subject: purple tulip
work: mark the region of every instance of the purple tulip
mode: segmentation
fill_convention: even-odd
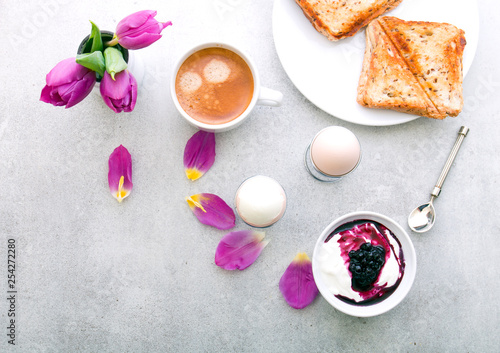
[[[134,77],[127,69],[116,74],[115,75],[115,79],[114,81],[106,71],[100,85],[100,92],[104,101],[111,109],[117,113],[119,113],[123,111],[130,112],[134,109],[137,98],[137,83]]]
[[[46,85],[42,90],[40,100],[44,102],[52,104],[55,106],[65,106],[69,108],[82,101],[91,91],[96,81],[96,74],[91,70],[77,63],[74,58],[68,58],[58,63],[46,76]]]
[[[171,21],[162,23],[153,18],[157,15],[157,11],[147,10],[137,12],[126,17],[119,22],[117,26],[114,40],[109,44],[113,46],[117,42],[126,49],[140,49],[148,46],[161,38],[161,31],[168,26],[172,25]]]

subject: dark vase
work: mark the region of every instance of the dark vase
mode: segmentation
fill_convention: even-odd
[[[79,46],[77,51],[77,55],[79,54],[90,53],[92,45],[92,40],[89,40],[90,35],[89,33],[82,41]],[[105,44],[112,40],[114,33],[109,31],[101,31],[101,36],[104,48],[105,50],[108,46]],[[118,44],[113,47],[120,50],[123,56],[124,60],[128,63],[129,59],[129,54],[128,49],[122,47],[122,46]],[[97,82],[100,82],[102,78],[99,74],[96,73],[97,78]]]

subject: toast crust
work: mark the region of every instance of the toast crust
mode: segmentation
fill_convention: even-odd
[[[327,37],[330,41],[337,41],[344,38],[352,36],[374,19],[391,10],[400,4],[403,0],[372,0],[368,1],[352,0],[295,0],[316,30]]]
[[[462,109],[463,105],[462,83],[463,79],[463,67],[462,63],[463,53],[466,43],[464,32],[453,25],[445,23],[438,23],[419,21],[404,21],[395,17],[386,16],[378,19],[379,22],[422,87],[428,96],[442,114],[450,116],[457,116]]]
[[[440,118],[439,113],[416,80],[408,67],[400,57],[395,47],[385,34],[384,30],[378,22],[374,21],[366,28],[366,47],[362,71],[358,87],[357,103],[367,107],[382,109],[390,109],[405,113]]]
[[[448,116],[457,116],[463,107],[462,84],[462,59],[464,47],[466,43],[463,31],[450,24],[435,23],[418,21],[404,21],[394,17],[386,16],[373,21],[366,28],[366,47],[362,70],[358,86],[357,100],[359,104],[371,108],[388,109],[442,120]]]

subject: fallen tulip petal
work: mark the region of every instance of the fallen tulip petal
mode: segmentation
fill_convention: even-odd
[[[188,204],[195,215],[201,223],[215,227],[219,229],[225,230],[233,228],[235,225],[235,214],[231,207],[228,206],[225,201],[215,194],[205,193],[185,197]]]
[[[110,190],[113,196],[120,202],[129,195],[133,187],[132,180],[132,163],[131,156],[127,149],[121,145],[115,149],[109,158],[108,165],[109,163],[108,181]]]
[[[245,230],[247,231],[237,231],[226,234],[218,244],[215,255],[215,262],[217,266],[227,270],[244,270],[256,261],[262,251],[269,241],[262,241],[265,236],[264,232],[251,231]]]
[[[312,270],[312,265],[310,260],[306,253],[298,253],[286,270],[279,282],[279,288],[287,303],[292,307],[296,309],[301,309],[306,307],[314,300],[318,293],[318,290],[313,277]]]
[[[215,134],[203,131],[200,130],[189,139],[184,150],[184,165],[187,178],[194,181],[198,179],[206,173],[214,163],[215,159]]]

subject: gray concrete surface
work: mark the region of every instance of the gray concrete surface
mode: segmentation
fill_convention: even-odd
[[[498,67],[498,1],[480,0],[481,33],[476,58],[463,86],[466,105],[460,117],[443,121],[420,119],[401,125],[386,127],[362,126],[344,122],[318,109],[299,93],[283,70],[274,47],[272,32],[272,1],[210,1],[76,2],[52,0],[12,2],[1,0],[0,9],[0,263],[0,351],[29,352],[496,352],[500,343],[498,299],[499,228],[500,74]],[[382,316],[364,319],[346,316],[332,308],[321,296],[303,311],[294,310],[285,303],[278,289],[279,278],[299,250],[311,254],[320,231],[336,217],[355,210],[377,211],[395,219],[409,232],[405,219],[414,206],[426,200],[462,124],[471,129],[436,204],[439,219],[432,231],[421,236],[410,232],[418,257],[417,277],[410,293],[398,307]],[[195,130],[182,120],[170,100],[168,84],[174,60],[190,45],[210,37],[238,41],[252,55],[261,72],[262,84],[282,91],[285,97],[282,108],[259,107],[242,127],[217,136],[217,158],[212,170],[194,183],[185,179],[182,161],[184,144]],[[146,73],[134,113],[116,115],[103,104],[97,90],[78,106],[65,110],[38,101],[46,73],[59,61],[74,54],[80,40],[90,31],[89,18],[105,29],[112,29],[124,15],[146,8],[158,10],[158,19],[174,21],[160,41],[141,51]],[[225,232],[198,223],[183,198],[201,192],[215,192],[233,206],[233,196],[241,181],[258,173],[278,179],[288,194],[288,209],[283,219],[265,232],[271,241],[255,264],[243,272],[227,272],[213,264],[216,245]],[[363,161],[354,173],[337,184],[320,183],[309,176],[303,165],[303,152],[314,133],[331,124],[350,128],[363,143]],[[133,156],[134,191],[121,205],[109,194],[107,182],[107,158],[120,143],[127,147]],[[8,238],[16,241],[16,346],[8,345],[9,308],[6,267]],[[239,218],[235,229],[248,229]]]

